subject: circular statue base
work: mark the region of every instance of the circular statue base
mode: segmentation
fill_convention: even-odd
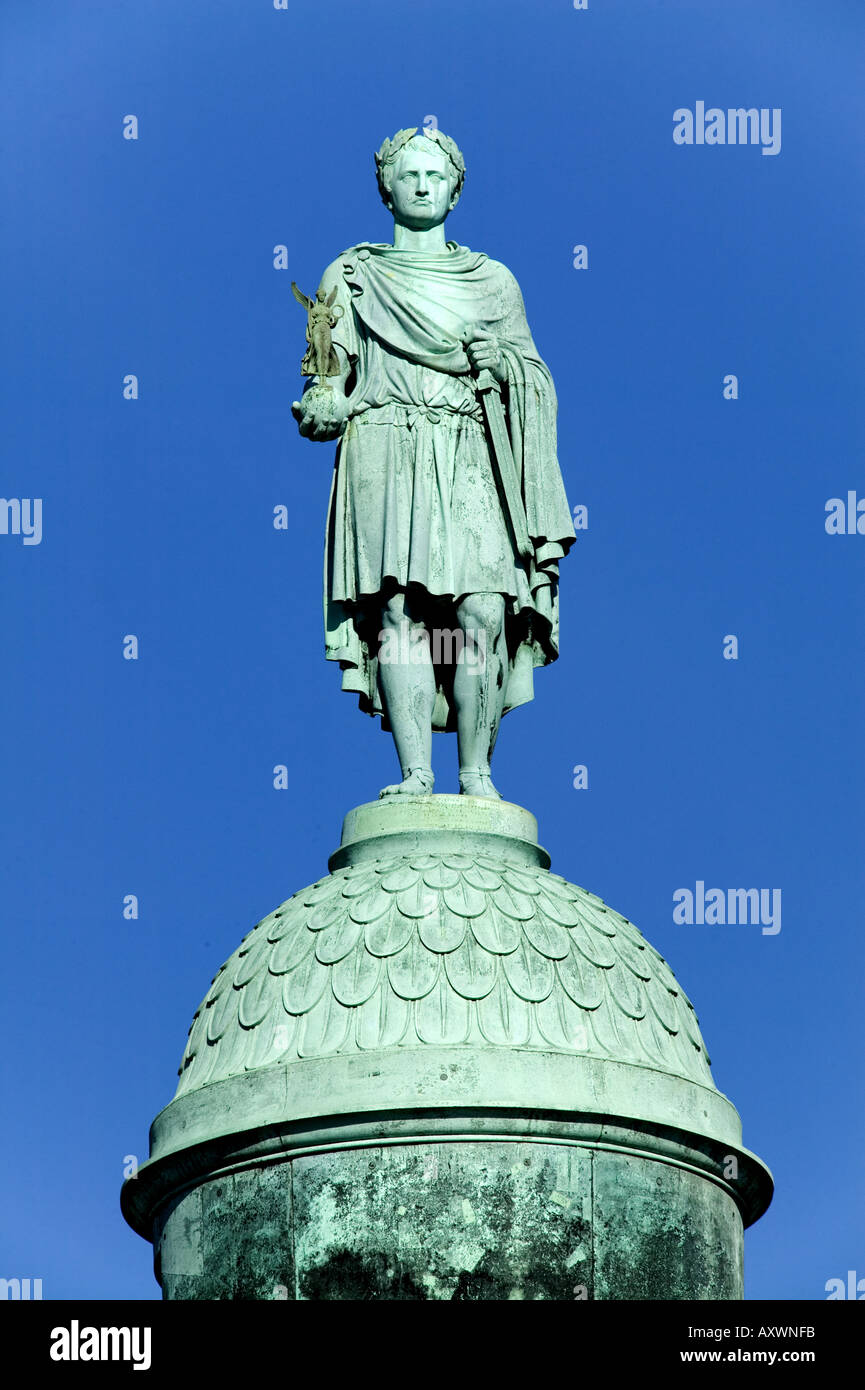
[[[193,1021],[175,1098],[153,1122],[150,1160],[124,1186],[121,1203],[128,1222],[154,1244],[156,1274],[168,1299],[740,1299],[743,1279],[743,1227],[760,1217],[771,1199],[771,1175],[743,1146],[738,1112],[714,1086],[694,1011],[665,962],[632,924],[584,890],[551,873],[533,815],[513,804],[463,796],[392,797],[350,811],[327,877],[296,894],[257,925],[219,972]]]

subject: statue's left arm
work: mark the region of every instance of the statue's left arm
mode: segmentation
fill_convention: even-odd
[[[576,538],[557,455],[557,398],[551,374],[535,346],[527,320],[521,291],[516,279],[506,267],[499,265],[501,318],[492,325],[507,381],[505,397],[509,431],[515,462],[520,473],[529,534],[535,546],[538,569],[554,565],[567,551]]]

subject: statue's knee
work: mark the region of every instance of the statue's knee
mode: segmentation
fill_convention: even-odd
[[[471,630],[484,633],[487,640],[493,641],[500,635],[504,625],[504,597],[499,594],[469,595],[460,606],[459,613],[461,626],[464,632]]]
[[[382,610],[382,626],[387,627],[393,627],[401,625],[405,620],[405,595],[401,593],[394,593],[384,604]]]

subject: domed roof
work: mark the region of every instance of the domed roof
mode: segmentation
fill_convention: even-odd
[[[342,850],[332,857],[333,872],[297,893],[255,926],[218,973],[192,1022],[177,1095],[257,1069],[380,1049],[436,1047],[542,1051],[638,1065],[714,1088],[696,1015],[667,964],[631,923],[589,892],[548,871],[548,858],[524,830],[530,814],[504,802],[471,809],[473,798],[425,797],[360,807],[347,819]]]

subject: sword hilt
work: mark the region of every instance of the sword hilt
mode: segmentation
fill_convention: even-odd
[[[483,368],[478,375],[476,383],[476,391],[485,393],[492,390],[500,394],[501,390],[500,384],[489,369]]]

